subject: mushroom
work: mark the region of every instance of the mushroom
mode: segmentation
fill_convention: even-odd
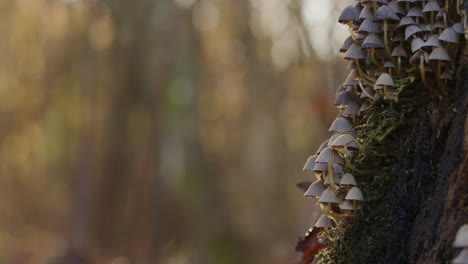
[[[343,187],[351,188],[358,185],[357,184],[355,178],[351,173],[345,173],[342,177],[340,182],[340,186],[345,186]]]
[[[352,187],[348,192],[345,198],[345,200],[347,200],[352,201],[353,205],[353,211],[357,212],[357,203],[363,202],[364,200],[362,193],[360,189],[356,187]]]
[[[382,5],[377,10],[375,14],[375,20],[379,21],[383,21],[384,42],[385,48],[390,55],[391,51],[390,47],[388,43],[389,42],[388,37],[388,27],[387,25],[388,21],[398,21],[400,20],[396,13],[390,8],[388,6]]]
[[[337,188],[335,182],[334,182],[332,165],[335,164],[344,164],[344,162],[343,158],[339,155],[337,151],[330,147],[327,147],[321,152],[316,161],[316,163],[326,163],[328,166],[328,176],[330,183],[330,187],[334,190],[338,189]]]
[[[468,224],[464,224],[464,225],[460,227],[456,234],[454,244],[453,242],[453,247],[460,248],[464,248],[468,247]]]
[[[390,95],[388,91],[388,87],[395,87],[395,85],[392,78],[389,74],[385,73],[382,73],[377,80],[374,87],[374,90],[378,89],[379,87],[383,87],[384,93],[384,99],[386,99],[390,101],[390,105],[393,110],[392,101],[392,95]]]
[[[321,151],[327,147],[328,145],[328,141],[330,140],[325,140],[325,141],[321,143],[321,146],[320,144],[318,151],[317,149],[316,155],[319,155]]]
[[[400,20],[398,26],[397,24],[397,29],[403,27],[405,27],[411,25],[417,25],[417,24],[412,17],[406,16],[404,17]]]
[[[360,104],[355,100],[350,102],[349,102],[342,114],[343,116],[352,118],[353,123],[356,123],[356,117],[359,112],[360,106]]]
[[[382,65],[377,61],[375,54],[375,49],[380,49],[384,48],[384,44],[378,35],[379,34],[373,33],[369,33],[361,45],[362,49],[370,49],[370,53],[372,62],[377,66],[382,69]]]
[[[435,61],[437,62],[436,67],[436,75],[437,81],[439,84],[443,92],[444,92],[444,86],[440,78],[441,70],[441,63],[444,61],[451,62],[451,59],[446,50],[441,45],[440,47],[436,47],[431,53],[429,56],[428,60],[431,61]]]
[[[346,118],[342,117],[337,117],[339,118],[336,118],[329,129],[330,132],[347,133],[354,133],[354,130],[350,122]]]
[[[313,198],[317,198],[321,196],[326,187],[322,181],[321,180],[317,180],[311,184],[304,194],[305,197]]]
[[[396,68],[392,61],[388,60],[384,62],[383,68],[386,69],[387,69],[389,75],[392,75],[392,69],[395,69]]]
[[[371,85],[375,82],[375,79],[369,76],[364,72],[360,66],[359,60],[365,60],[367,57],[367,53],[366,51],[362,49],[360,45],[356,43],[353,43],[349,48],[346,53],[344,58],[348,60],[353,60],[360,76],[364,81],[365,82]]]
[[[369,109],[370,109],[370,104],[368,102],[364,102],[361,106],[359,112],[360,115],[361,113],[361,112],[365,111]]]
[[[405,15],[406,13],[398,4],[396,0],[392,0],[394,1],[391,1],[386,5],[390,8],[398,15]]]
[[[424,7],[422,11],[422,13],[430,13],[430,20],[431,30],[435,29],[434,28],[434,15],[435,13],[440,11],[441,8],[440,7],[437,1],[438,0],[430,0]]]
[[[410,64],[414,65],[418,65],[419,63],[419,67],[421,75],[421,79],[424,85],[427,87],[428,85],[426,81],[425,74],[425,63],[428,56],[426,52],[422,50],[418,50],[410,59]]]
[[[415,17],[416,20],[415,20],[418,25],[419,23],[419,19],[424,17],[421,9],[422,8],[418,6],[414,6],[408,11],[407,16],[414,17]]]
[[[346,38],[339,50],[340,53],[345,53],[348,49],[354,42],[353,38],[350,36]]]
[[[353,6],[350,5],[345,8],[344,8],[339,17],[338,22],[343,24],[347,24],[352,38],[353,39],[355,40],[355,37],[354,32],[352,27],[354,22],[359,22],[359,13],[357,9]]]
[[[335,220],[330,219],[327,215],[322,215],[318,220],[315,225],[315,227],[320,228],[326,228],[324,229],[335,227],[336,225],[334,221]]]
[[[397,59],[397,71],[400,72],[401,70],[401,59],[402,57],[407,58],[408,56],[406,50],[402,47],[404,46],[398,46],[394,48],[391,55],[392,57],[396,57]]]
[[[303,168],[303,171],[312,171],[315,165],[315,161],[318,156],[319,155],[313,155],[309,157],[306,162]]]

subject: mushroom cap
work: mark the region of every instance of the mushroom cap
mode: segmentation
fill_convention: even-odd
[[[455,31],[453,27],[448,27],[440,34],[439,39],[440,40],[447,42],[454,43],[459,43],[459,34]]]
[[[454,264],[467,264],[468,262],[468,248],[464,248],[456,257],[452,262]]]
[[[463,23],[459,22],[458,22],[454,24],[453,23],[452,27],[455,31],[456,32],[459,34],[464,34],[464,27]]]
[[[320,197],[326,188],[326,187],[322,181],[321,180],[317,180],[311,184],[304,194],[305,197],[315,197],[313,198]]]
[[[438,34],[434,34],[429,37],[424,44],[423,47],[437,47],[441,46],[441,44],[438,37],[440,36]]]
[[[344,173],[342,177],[340,183],[341,186],[357,186],[357,184],[355,178],[352,174],[348,173]]]
[[[399,21],[400,19],[394,11],[389,7],[385,5],[382,5],[376,10],[375,15],[375,19],[373,19],[379,21],[383,20],[386,20]]]
[[[333,164],[332,167],[334,172],[338,174],[342,174],[344,173],[343,168],[341,165],[337,164]]]
[[[411,48],[412,52],[414,52],[420,49],[424,46],[425,43],[421,38],[417,37],[419,38],[414,38],[411,42]]]
[[[345,200],[349,200],[364,201],[364,199],[362,193],[360,189],[356,187],[352,187],[349,191],[345,198]]]
[[[436,48],[431,52],[431,53],[428,58],[429,61],[435,60],[442,61],[451,61],[451,59],[447,51],[441,46]]]
[[[317,222],[316,221],[315,227],[320,228],[328,228],[335,227],[335,225],[334,221],[327,216],[325,215],[321,215]]]
[[[354,132],[354,130],[349,120],[343,117],[340,117],[336,118],[329,129],[330,133],[332,131],[336,131],[342,133],[350,133]]]
[[[353,203],[351,201],[343,200],[340,204],[340,209],[344,211],[348,211],[353,210]],[[362,203],[361,205],[360,203],[356,205],[356,209],[362,209]]]
[[[468,224],[463,224],[465,225],[461,226],[457,232],[453,246],[459,248],[464,247],[468,247]]]
[[[397,27],[398,28],[405,26],[412,25],[416,25],[416,23],[412,17],[406,16],[402,18],[398,24]]]
[[[338,93],[335,98],[334,106],[337,106],[346,105],[351,101],[355,99],[355,97],[352,93],[345,91]]]
[[[348,49],[354,42],[354,41],[351,36],[350,36],[346,38],[339,50],[339,52],[344,53],[348,50]]]
[[[415,34],[424,31],[417,25],[408,25],[405,29],[405,40],[408,40],[411,36]]]
[[[316,155],[319,155],[323,149],[325,149],[328,145],[329,140],[328,139],[323,142],[321,144],[318,149],[316,153]]]
[[[361,24],[358,30],[358,33],[381,33],[382,31],[382,29],[379,23],[374,22],[372,19],[364,19],[364,20]]]
[[[355,139],[352,135],[348,134],[342,134],[336,138],[330,145],[330,146],[335,147],[342,147],[353,141],[355,141]]]
[[[325,163],[340,164],[344,164],[344,162],[343,158],[339,155],[337,151],[330,147],[327,147],[321,152],[316,161],[316,163]]]
[[[391,1],[390,1],[387,6],[393,10],[396,14],[403,15],[407,13],[399,6],[395,0]]]
[[[374,96],[375,92],[373,89],[374,88],[370,86],[366,86],[365,89],[366,92],[372,96]],[[360,98],[370,98],[365,94],[367,93],[361,93]],[[361,107],[362,109],[362,104]]]
[[[363,19],[362,20],[366,19],[370,19],[374,20],[374,14],[372,8],[372,7],[365,6],[361,11],[359,15],[359,19]]]
[[[383,68],[396,68],[396,67],[393,63],[392,61],[388,60],[384,62]]]
[[[303,168],[303,171],[312,171],[315,165],[315,162],[318,156],[319,155],[313,155],[309,157],[306,162]]]
[[[332,135],[329,140],[328,145],[328,146],[332,145],[330,144],[335,141],[335,139],[341,135],[340,133],[336,133]]]
[[[437,12],[441,9],[437,1],[435,0],[429,0],[431,1],[427,2],[422,11],[423,13],[432,12]]]
[[[367,101],[362,104],[360,109],[359,111],[360,115],[362,111],[363,112],[369,109],[370,107],[370,105]]]
[[[433,26],[434,29],[445,29],[446,27],[443,23],[443,22],[439,20],[440,21],[436,21]]]
[[[407,16],[414,17],[423,17],[423,13],[422,12],[421,7],[417,6],[412,6],[414,7],[411,7],[407,14]]]
[[[351,21],[355,22],[359,22],[359,12],[354,6],[350,5],[343,9],[339,17],[338,22],[341,23],[346,24],[346,23]]]
[[[376,81],[375,84],[375,86],[389,86],[393,87],[395,86],[392,78],[389,74],[385,73],[382,73]],[[375,87],[374,88],[375,90]]]
[[[335,184],[339,184],[341,179],[340,178],[338,174],[334,174],[333,177]],[[327,185],[331,184],[330,183],[329,178],[329,176],[327,175],[324,180],[324,184]]]
[[[343,116],[350,116],[357,115],[359,113],[360,105],[356,100],[349,102],[343,112]]]
[[[399,45],[401,46],[396,46],[393,50],[391,56],[394,57],[403,57],[407,58],[408,56],[407,52],[406,51],[403,47],[403,46]]]
[[[361,49],[366,49],[375,48],[379,49],[384,48],[384,44],[382,40],[377,33],[369,33],[365,39],[364,40],[361,47],[363,48]]]
[[[348,49],[345,54],[344,58],[347,59],[366,59],[367,55],[367,51],[362,49],[359,44],[355,43],[353,43]]]
[[[419,50],[412,55],[409,60],[410,64],[415,65],[419,65],[421,56],[424,60],[426,64],[427,63],[429,62],[428,60],[429,54],[426,52],[422,50]],[[427,72],[427,69],[426,70]]]
[[[318,203],[322,203],[339,204],[340,202],[338,198],[333,190],[329,188],[326,188],[322,193],[318,201]]]
[[[327,172],[328,170],[328,164],[326,163],[315,163],[314,168],[313,166],[313,171],[316,172]]]

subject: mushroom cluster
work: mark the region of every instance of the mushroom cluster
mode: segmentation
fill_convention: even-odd
[[[357,5],[345,7],[337,21],[348,26],[350,34],[339,50],[349,62],[349,75],[337,91],[334,104],[339,110],[339,114],[328,130],[334,134],[321,145],[316,153],[308,158],[303,170],[313,172],[316,179],[305,192],[303,196],[317,198],[322,214],[315,224],[316,228],[326,229],[338,226],[344,226],[354,221],[363,208],[364,198],[353,174],[365,174],[369,171],[357,169],[352,163],[352,158],[361,148],[354,129],[359,123],[360,115],[371,107],[374,102],[381,99],[387,102],[391,110],[398,101],[398,81],[416,73],[421,76],[421,82],[439,97],[446,93],[448,81],[452,79],[455,67],[453,60],[459,52],[459,43],[464,31],[460,18],[457,1],[439,0],[358,0]]]
[[[400,78],[415,68],[419,71],[423,84],[438,95],[446,94],[448,80],[451,80],[455,68],[453,59],[458,55],[460,39],[464,35],[464,29],[458,13],[456,1],[427,0],[361,0],[354,6],[348,6],[342,12],[339,18],[339,22],[349,27],[350,35],[343,44],[339,51],[345,54],[344,58],[350,61],[351,72],[342,89],[352,93],[364,102],[363,112],[369,102],[380,97],[389,102],[391,107],[399,100],[395,94],[395,84],[394,80]]]
[[[457,248],[462,248],[462,250],[458,255],[453,261],[452,263],[457,264],[467,264],[468,262],[468,224],[464,224],[458,231],[456,235],[456,237],[453,246]]]

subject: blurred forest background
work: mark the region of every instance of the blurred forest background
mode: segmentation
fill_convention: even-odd
[[[80,263],[143,264],[149,263],[184,264],[293,263],[295,242],[314,221],[313,200],[305,200],[294,184],[313,177],[302,172],[304,162],[327,136],[327,130],[337,112],[332,105],[334,92],[346,76],[346,64],[337,51],[346,36],[346,27],[337,23],[338,11],[355,1],[331,0],[106,0],[0,0],[0,264]]]

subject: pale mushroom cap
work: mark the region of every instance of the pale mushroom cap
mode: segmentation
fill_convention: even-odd
[[[420,50],[413,54],[409,60],[410,64],[415,65],[419,65],[420,61],[420,58],[423,58],[426,64],[427,62],[428,64],[428,59],[429,55],[428,53],[422,50]]]
[[[411,44],[411,48],[412,52],[414,52],[420,49],[424,46],[425,42],[420,38],[419,37],[417,38],[412,39]]]
[[[345,7],[341,13],[338,20],[339,23],[346,23],[350,21],[356,22],[360,21],[359,18],[359,13],[357,9],[355,7],[350,5],[350,6]]]
[[[325,215],[322,215],[318,220],[315,225],[315,227],[321,228],[325,227],[327,228],[334,227],[335,225],[334,221]]]
[[[386,61],[385,62],[383,66],[385,68],[396,68],[396,67],[393,63],[393,62],[388,60]]]
[[[350,186],[357,186],[357,184],[355,178],[352,174],[348,173],[344,173],[342,177],[340,183],[340,185],[345,186],[349,185]]]
[[[468,262],[468,248],[464,248],[456,257],[452,262],[454,264],[467,264]]]
[[[363,112],[369,109],[370,108],[370,104],[368,102],[364,102],[361,106],[360,111],[359,109],[359,113]]]
[[[344,162],[343,158],[339,155],[337,151],[330,147],[327,147],[321,152],[316,161],[316,163],[325,163],[340,164],[344,164]]]
[[[390,8],[397,14],[403,15],[407,13],[399,6],[395,0],[390,2],[389,2],[387,6]]]
[[[316,160],[318,156],[317,155],[313,155],[309,157],[306,162],[303,168],[303,171],[312,171],[315,165],[315,160]]]
[[[354,41],[350,35],[348,38],[346,38],[339,50],[341,53],[345,53],[354,42]]]
[[[405,28],[405,40],[408,40],[411,36],[415,34],[424,31],[417,25],[410,25]]]
[[[313,166],[313,171],[316,172],[324,172],[328,171],[328,164],[326,163],[315,163],[314,168]]]
[[[377,23],[370,19],[364,19],[358,30],[359,33],[381,33],[382,31],[381,25],[378,23]]]
[[[339,174],[343,174],[344,173],[343,168],[341,165],[337,164],[333,164],[332,167],[334,172]]]
[[[365,6],[361,11],[359,17],[359,19],[363,19],[361,20],[368,19],[372,19],[373,21],[374,17],[374,16],[372,8],[370,7]]]
[[[345,198],[345,200],[349,200],[364,201],[364,199],[362,193],[360,189],[356,187],[352,187],[349,191]]]
[[[392,78],[389,74],[385,73],[382,73],[376,81],[375,84],[377,86],[389,86],[394,87],[395,85]]]
[[[345,91],[338,93],[335,100],[334,105],[336,106],[343,105],[347,105],[350,101],[354,100],[354,96],[350,93],[346,91]]]
[[[436,21],[433,26],[434,29],[445,29],[446,27],[443,23],[442,21]]]
[[[430,36],[426,41],[423,46],[424,47],[437,47],[441,46],[441,44],[439,40],[439,35],[437,34],[433,34],[435,35]]]
[[[381,5],[377,10],[375,14],[375,20],[379,21],[380,20],[389,20],[396,21],[400,20],[400,19],[394,11],[389,7],[385,5]]]
[[[350,122],[346,118],[342,117],[337,117],[339,118],[336,118],[329,129],[329,131],[335,131],[343,133],[344,132],[350,133],[354,132],[354,130]]]
[[[318,149],[316,153],[316,155],[319,155],[321,151],[327,147],[328,145],[328,141],[329,141],[328,139],[323,142],[321,144]]]
[[[406,16],[402,18],[398,24],[397,27],[398,28],[405,26],[412,25],[416,25],[416,23],[412,17]]]
[[[404,46],[398,46],[394,48],[392,52],[392,57],[406,57],[404,58],[408,57],[408,55],[406,51],[403,47]]]
[[[355,101],[352,101],[348,103],[342,114],[345,116],[351,116],[359,114],[360,104]]]
[[[367,55],[367,51],[363,50],[357,43],[353,43],[348,49],[345,54],[344,58],[347,59],[366,59]]]
[[[407,16],[414,17],[423,17],[423,16],[422,12],[421,7],[417,6],[412,6],[414,7],[411,7],[407,14]]]
[[[335,184],[339,184],[341,179],[340,179],[339,175],[335,174],[333,176],[334,182]],[[329,178],[329,176],[327,175],[324,180],[324,184],[327,185],[331,184],[330,183]]]
[[[464,34],[464,28],[463,23],[459,22],[455,23],[452,27],[455,31],[456,32],[459,34]]]
[[[453,246],[459,248],[464,247],[468,247],[468,224],[464,224],[462,227],[461,226],[457,232]]]
[[[440,34],[439,39],[440,40],[447,42],[454,43],[459,43],[459,34],[455,31],[453,27],[448,27]]]
[[[384,44],[382,40],[377,33],[369,33],[365,39],[364,40],[361,47],[364,49],[377,48],[384,48]]]
[[[352,135],[348,134],[342,134],[334,140],[331,144],[330,146],[335,147],[340,147],[344,146],[353,141],[355,141],[355,139]]]
[[[340,209],[343,210],[347,211],[348,210],[353,210],[353,203],[351,201],[347,201],[345,200],[341,202],[340,205]]]
[[[318,203],[329,203],[338,204],[340,203],[338,198],[333,190],[329,188],[326,188],[322,193],[318,201]]]
[[[423,13],[432,12],[437,12],[441,9],[437,1],[431,0],[425,5],[422,11]]]
[[[341,135],[340,133],[336,133],[332,135],[329,139],[328,147],[329,146],[331,146],[332,142],[334,142],[336,139],[337,138]]]
[[[431,52],[431,53],[428,58],[429,61],[433,60],[444,61],[451,61],[451,59],[447,51],[441,46],[436,48]]]
[[[320,197],[325,189],[327,188],[321,180],[317,180],[311,184],[304,194],[305,197]]]

